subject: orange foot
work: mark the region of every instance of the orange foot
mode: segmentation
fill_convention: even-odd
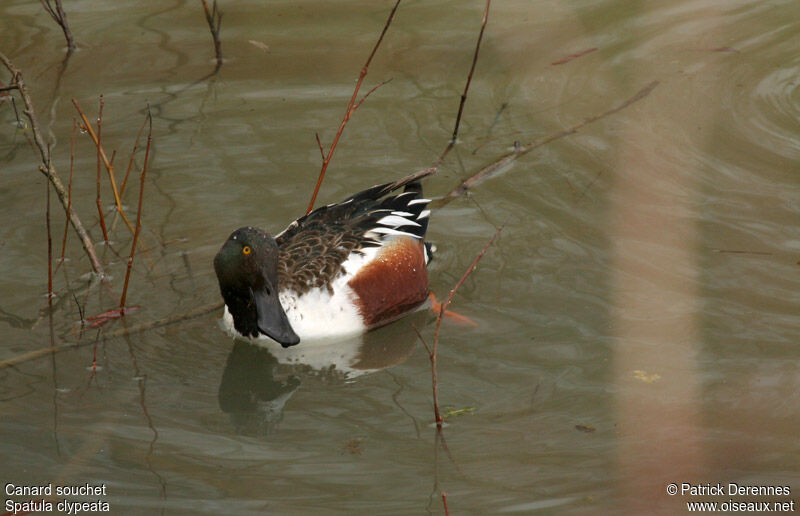
[[[477,327],[479,325],[469,318],[457,313],[450,310],[444,310],[444,317],[448,318],[456,322],[473,326]],[[430,292],[431,308],[434,313],[438,315],[442,310],[442,303],[437,300],[435,294],[432,292]]]

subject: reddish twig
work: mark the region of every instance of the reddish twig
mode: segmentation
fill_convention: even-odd
[[[379,88],[388,83],[392,81],[392,78],[389,78],[380,83],[369,90],[355,105],[352,110],[354,113],[366,99],[370,95]]]
[[[462,324],[466,324],[475,327],[479,326],[477,323],[469,318],[451,310],[443,311],[443,316],[448,318],[453,321],[456,321]],[[433,292],[429,294],[431,305],[431,310],[435,313],[442,311],[442,303],[437,300]]]
[[[98,331],[94,344],[92,363],[92,367],[89,378],[88,382],[87,387],[90,386],[93,379],[96,381],[97,359],[97,351],[100,333]]]
[[[444,314],[451,303],[457,291],[469,276],[490,247],[499,235],[505,226],[504,222],[497,230],[481,251],[475,258],[469,267],[455,286],[450,292],[446,300],[442,305],[442,309],[437,316],[437,321],[434,336],[434,352],[435,350],[439,335],[439,331]]]
[[[123,309],[120,308],[110,309],[102,313],[85,318],[86,328],[91,329],[99,328],[108,322],[123,317],[127,313],[131,313],[140,307],[137,306],[130,306]]]
[[[222,13],[218,9],[216,0],[213,1],[212,7],[210,10],[206,0],[202,0],[205,16],[213,39],[216,61],[217,63],[214,74],[221,67],[222,63],[221,43],[219,38],[219,34],[221,23]]]
[[[39,169],[48,179],[52,184],[69,220],[79,237],[84,250],[89,258],[92,268],[99,276],[104,277],[104,269],[97,256],[91,239],[75,211],[68,206],[66,190],[61,181],[51,160],[50,149],[45,143],[40,131],[37,118],[32,101],[25,87],[21,71],[17,69],[5,55],[0,52],[0,60],[12,75],[13,81],[18,87],[21,96],[25,105],[25,114],[29,119],[34,142],[40,153],[41,159],[41,165]]]
[[[438,389],[438,383],[437,352],[438,342],[434,340],[434,344],[429,356],[431,364],[432,384],[433,400],[435,421],[436,423],[437,429],[441,429],[443,423],[443,419],[441,415],[439,402]],[[437,316],[437,325],[439,320]]]
[[[551,63],[551,65],[556,66],[565,64],[577,58],[581,57],[599,49],[596,47],[592,47],[576,53],[571,54],[561,59]]]
[[[442,305],[437,314],[433,343],[430,348],[429,355],[431,363],[433,398],[435,419],[437,428],[441,428],[443,423],[439,407],[437,367],[437,355],[441,324],[445,313],[453,299],[457,291],[473,271],[479,262],[496,239],[505,226],[505,222],[497,230],[481,251],[476,257],[461,278],[451,290],[446,300]]]
[[[113,165],[108,159],[101,145],[97,135],[74,97],[72,101],[83,123],[83,126],[86,130],[97,147],[98,151],[108,173],[117,210],[130,231],[134,232],[133,226],[124,212],[113,172]]]
[[[352,109],[352,112],[355,112],[358,108],[366,99],[369,95],[381,86],[393,80],[390,78],[377,85],[367,92],[361,99]],[[319,137],[319,133],[315,133],[315,137],[320,151],[323,162],[324,163],[326,159],[324,148]],[[314,199],[312,199],[312,207]]]
[[[446,492],[442,492],[441,494],[444,508],[446,516],[450,516],[450,514],[447,503],[447,497]]]
[[[418,328],[412,322],[411,326],[426,349],[428,353],[429,357],[432,356],[432,351],[426,340],[424,338]]]
[[[437,167],[456,144],[460,123],[468,92],[477,62],[481,43],[487,22],[490,6],[490,0],[487,0],[486,2],[480,30],[476,45],[470,70],[467,79],[464,90],[461,96],[460,102],[451,139],[437,162]]]
[[[124,191],[126,187],[127,181],[135,159],[135,155],[138,149],[140,139],[144,128],[147,123],[147,117],[145,117],[142,125],[137,135],[130,158],[128,166],[122,183],[120,187],[119,194],[121,198],[124,194]]]
[[[319,149],[321,153],[321,156],[324,163],[325,158],[325,154],[323,146],[320,139],[319,135],[320,134],[315,132],[315,137],[318,144]]]
[[[103,96],[101,93],[99,103],[99,107],[97,123],[97,148],[96,173],[96,203],[98,211],[99,221],[102,231],[104,240],[107,244],[109,241],[107,230],[105,223],[101,197],[101,160],[102,138],[102,119],[104,103]]]
[[[335,151],[336,147],[346,125],[357,107],[356,102],[360,88],[367,73],[369,66],[387,31],[392,21],[401,0],[397,0],[389,15],[382,31],[376,43],[362,68],[351,98],[349,102],[343,118],[327,154],[324,159],[321,168],[316,185],[307,210],[307,214],[312,211],[316,197],[318,193],[326,171]],[[362,104],[359,101],[358,105]]]
[[[152,116],[148,105],[147,117],[148,121],[148,132],[144,160],[142,170],[140,176],[140,188],[139,195],[135,230],[130,253],[127,264],[127,268],[122,295],[120,302],[120,309],[124,316],[126,296],[134,257],[136,245],[141,229],[141,220],[143,205],[143,194],[149,157],[152,138]]]
[[[70,53],[76,49],[76,45],[67,21],[66,14],[62,7],[61,0],[54,0],[55,4],[55,9],[51,4],[51,0],[40,0],[43,7],[54,20],[62,29],[68,46],[68,53]]]

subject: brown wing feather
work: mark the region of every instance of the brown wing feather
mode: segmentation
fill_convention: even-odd
[[[300,231],[280,242],[278,261],[278,281],[280,289],[290,289],[302,295],[313,288],[325,286],[340,273],[342,264],[350,254],[359,248],[359,236],[352,232],[344,231],[344,226],[332,230],[328,224],[324,227],[318,222],[311,222]]]

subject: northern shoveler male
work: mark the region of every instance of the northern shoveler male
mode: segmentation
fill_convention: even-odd
[[[427,267],[431,248],[423,242],[430,212],[426,207],[430,200],[423,198],[419,180],[432,172],[423,171],[394,182],[374,186],[337,203],[319,208],[293,222],[274,238],[265,231],[254,227],[242,227],[233,232],[215,257],[214,264],[225,306],[223,324],[232,335],[257,339],[272,339],[287,348],[307,339],[334,339],[363,332],[389,323],[413,311],[429,298]]]

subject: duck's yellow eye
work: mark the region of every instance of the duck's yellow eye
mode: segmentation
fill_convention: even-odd
[[[251,254],[252,250],[250,246],[244,246],[242,250],[243,254],[247,255]]]

